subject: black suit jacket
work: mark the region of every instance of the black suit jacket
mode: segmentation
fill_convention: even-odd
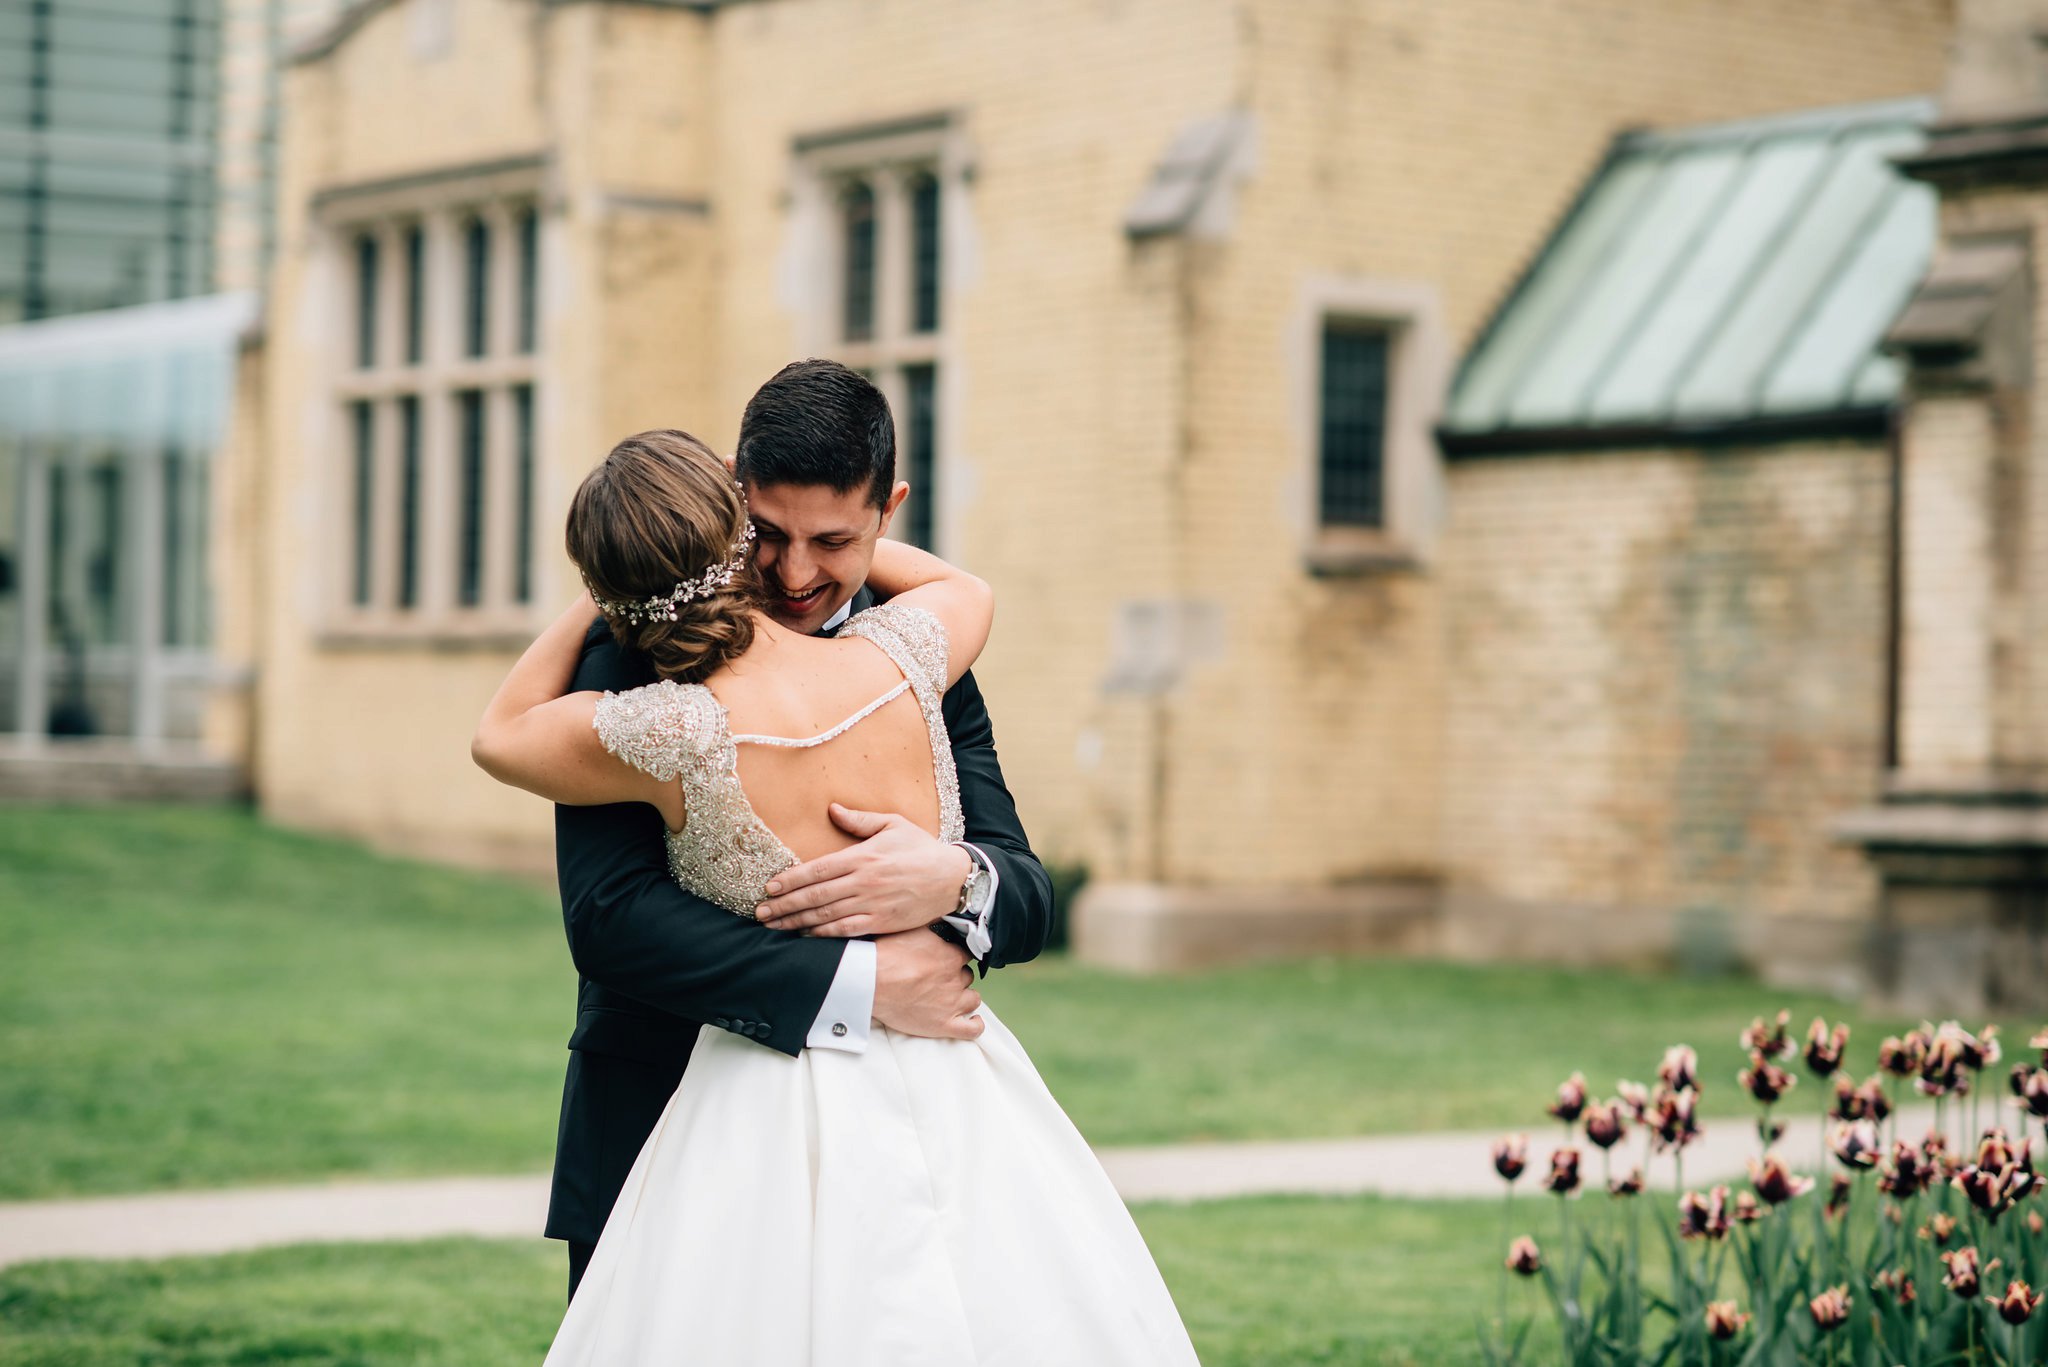
[[[653,806],[636,804],[556,808],[557,871],[568,943],[579,974],[577,1017],[563,1092],[547,1236],[594,1244],[636,1156],[682,1076],[701,1024],[723,1027],[794,1056],[800,1052],[849,942],[763,928],[680,888],[667,868],[663,821]],[[959,777],[967,840],[987,853],[1000,875],[986,968],[1032,959],[1044,948],[1052,918],[1051,882],[1031,849],[1000,771],[988,710],[970,672],[947,691],[943,707]],[[624,690],[656,679],[647,657],[619,648],[601,620],[592,624],[571,690]],[[874,601],[863,589],[856,610]]]

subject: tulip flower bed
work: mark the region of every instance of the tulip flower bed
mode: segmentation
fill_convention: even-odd
[[[1684,1044],[1667,1050],[1653,1086],[1621,1081],[1612,1100],[1590,1100],[1582,1074],[1566,1080],[1548,1109],[1567,1137],[1541,1178],[1557,1237],[1515,1234],[1515,1186],[1527,1168],[1526,1135],[1508,1135],[1494,1147],[1494,1168],[1506,1180],[1507,1247],[1495,1317],[1480,1336],[1490,1364],[1522,1363],[1533,1318],[1510,1304],[1511,1280],[1539,1283],[1569,1364],[1584,1365],[1670,1364],[1674,1367],[1928,1367],[1949,1363],[2001,1367],[2048,1362],[2048,1312],[2040,1313],[2048,1250],[2030,1130],[2048,1123],[2048,1029],[2028,1042],[2041,1056],[1998,1074],[2002,1051],[1995,1025],[1973,1034],[1952,1021],[1884,1039],[1871,1077],[1859,1084],[1844,1072],[1850,1031],[1816,1019],[1800,1051],[1781,1011],[1773,1024],[1757,1018],[1740,1038],[1750,1061],[1734,1081],[1758,1109],[1748,1189],[1686,1189],[1684,1154],[1700,1135],[1698,1055]],[[1797,1055],[1819,1094],[1824,1140],[1815,1175],[1802,1175],[1779,1149],[1782,1110],[1801,1079],[1784,1065]],[[1680,1193],[1675,1210],[1646,1209],[1644,1172],[1658,1156],[1669,1157]],[[1923,1138],[1900,1134],[1896,1107],[1908,1093],[1934,1100],[1937,1123]],[[1580,1139],[1600,1154],[1598,1188],[1585,1171]],[[1969,1142],[1950,1142],[1958,1125]]]

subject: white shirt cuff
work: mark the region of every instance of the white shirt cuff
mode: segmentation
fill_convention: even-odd
[[[970,858],[978,862],[987,875],[988,889],[978,921],[952,916],[942,918],[965,933],[967,951],[978,961],[985,961],[992,948],[992,941],[989,929],[1000,884],[1000,875],[992,860],[977,846],[964,841],[955,841],[956,845],[969,853]]]
[[[806,1047],[835,1049],[856,1053],[864,1052],[868,1044],[876,987],[876,945],[870,940],[850,939],[835,976],[806,1039]]]

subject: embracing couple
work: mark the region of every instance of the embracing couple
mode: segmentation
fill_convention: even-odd
[[[787,366],[749,401],[731,466],[683,431],[647,432],[619,443],[574,495],[567,547],[589,590],[527,650],[490,704],[473,744],[477,762],[499,779],[556,801],[558,870],[570,946],[581,977],[547,1233],[570,1243],[571,1301],[547,1364],[703,1364],[707,1367],[1099,1367],[1196,1362],[1171,1298],[1117,1192],[1008,1029],[979,1000],[973,972],[1035,957],[1051,926],[1051,892],[1000,775],[987,711],[969,671],[990,633],[994,603],[988,585],[884,534],[909,489],[895,478],[893,421],[882,393],[854,370],[816,359]]]

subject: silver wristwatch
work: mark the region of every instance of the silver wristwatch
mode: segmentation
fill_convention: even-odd
[[[992,886],[988,870],[980,856],[970,849],[970,872],[962,886],[958,902],[949,919],[963,920],[972,924],[979,924],[986,910]]]

